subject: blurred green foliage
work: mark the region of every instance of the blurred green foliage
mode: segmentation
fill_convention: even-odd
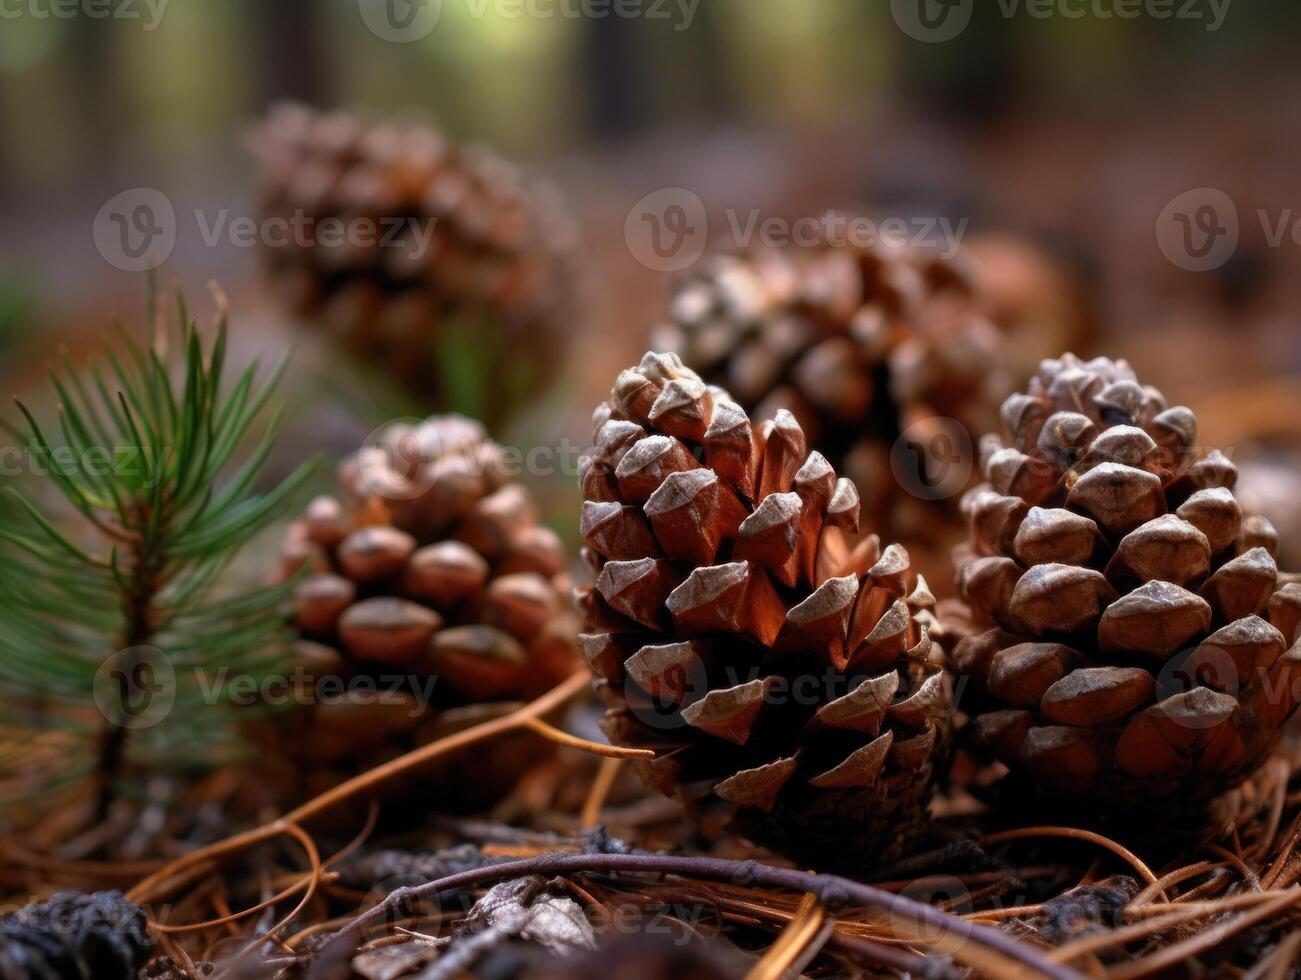
[[[26,282],[0,270],[0,355],[12,353],[20,347],[27,333],[33,326],[35,301]]]
[[[891,20],[889,3],[858,0],[690,0],[642,1],[656,17],[573,17],[583,0],[442,0],[437,26],[426,36],[406,45],[383,41],[365,27],[355,0],[230,0],[223,3],[167,3],[154,29],[143,19],[60,19],[23,13],[49,5],[19,3],[3,19],[0,49],[0,171],[38,184],[101,171],[116,159],[151,157],[189,165],[206,158],[238,159],[226,136],[276,97],[295,96],[321,104],[360,104],[386,112],[414,105],[431,110],[457,135],[487,139],[510,153],[549,154],[618,132],[705,117],[811,123],[852,116],[902,86],[926,99],[972,77],[1027,79],[1017,95],[1049,93],[1064,105],[1089,104],[1098,91],[1144,91],[1133,83],[1183,66],[1189,79],[1230,58],[1257,66],[1275,52],[1283,59],[1301,16],[1299,5],[1231,4],[1221,29],[1211,32],[1198,20],[1106,17],[1115,0],[1061,0],[1084,17],[1005,15],[1006,0],[976,3],[974,23],[956,43],[925,44],[909,39]]]

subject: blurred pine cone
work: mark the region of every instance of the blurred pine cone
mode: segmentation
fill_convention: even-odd
[[[759,250],[742,256],[718,255],[677,290],[670,303],[670,320],[656,329],[651,344],[657,349],[677,352],[709,382],[725,387],[755,419],[769,419],[783,407],[798,419],[810,442],[859,487],[865,519],[888,538],[941,557],[928,567],[939,572],[961,533],[957,505],[973,467],[975,438],[996,421],[998,404],[1013,388],[1003,336],[979,305],[976,288],[965,267],[914,248],[829,246],[815,249]]]
[[[1093,346],[1096,331],[1090,305],[1078,277],[1072,274],[1068,266],[1026,237],[1006,231],[986,231],[964,240],[960,259],[976,284],[978,305],[1007,338],[1003,350],[1018,385],[1022,385],[1037,372],[1040,362],[1067,350],[1086,350]]]
[[[1301,571],[1301,451],[1271,450],[1262,447],[1249,447],[1245,459],[1240,460],[1241,479],[1238,492],[1245,509],[1261,515],[1271,521],[1279,533],[1279,549],[1277,557],[1282,568],[1289,572]]]
[[[321,113],[296,103],[276,105],[251,136],[250,145],[261,166],[255,197],[260,220],[279,219],[290,223],[285,242],[268,242],[266,251],[272,284],[290,308],[321,322],[350,348],[439,407],[449,407],[448,376],[478,354],[474,369],[484,377],[481,414],[495,424],[552,381],[580,312],[576,226],[555,190],[480,146],[453,144],[437,130],[415,121],[370,121],[345,112]]]
[[[598,577],[596,586],[577,591],[589,632],[579,639],[608,708],[603,727],[614,743],[653,748],[657,757],[640,765],[647,784],[680,798],[693,813],[722,809],[750,837],[813,863],[859,863],[898,854],[920,830],[949,728],[949,690],[938,649],[930,640],[932,597],[899,545],[881,551],[875,535],[857,541],[859,498],[852,482],[839,478],[822,454],[810,451],[798,421],[786,410],[754,429],[744,410],[721,389],[709,387],[674,354],[647,354],[638,367],[621,373],[607,402],[595,413],[595,452],[582,465],[582,533]]]
[[[572,673],[579,661],[564,549],[554,533],[540,525],[527,489],[508,480],[503,448],[487,440],[481,425],[459,416],[434,416],[416,425],[394,424],[340,467],[344,501],[319,497],[292,527],[282,554],[280,575],[287,578],[308,563],[315,569],[296,592],[299,664],[312,678],[361,678],[380,682],[381,694],[391,687],[390,677],[404,679],[398,692],[378,699],[361,683],[340,694],[319,687],[310,713],[291,713],[310,735],[298,748],[320,763],[371,755],[381,748],[443,733],[457,719],[436,715],[422,699],[417,682],[438,679],[432,691],[434,706],[444,708],[535,697]]]
[[[44,977],[53,980],[135,980],[154,945],[144,913],[116,890],[89,894],[63,892],[0,917],[0,980],[27,980]]]
[[[1234,494],[1236,468],[1221,454],[1197,446],[1197,420],[1187,407],[1169,408],[1159,391],[1139,385],[1127,363],[1103,358],[1085,362],[1070,355],[1045,362],[1026,394],[1013,395],[1002,406],[1006,443],[990,435],[981,444],[985,483],[967,496],[971,540],[958,558],[960,587],[972,620],[952,656],[956,671],[973,677],[986,700],[975,702],[975,733],[1002,761],[1030,773],[1050,795],[1079,796],[1125,808],[1151,803],[1200,805],[1246,778],[1270,751],[1296,702],[1301,646],[1296,646],[1301,586],[1280,584],[1273,554],[1278,540],[1268,521],[1244,516]]]

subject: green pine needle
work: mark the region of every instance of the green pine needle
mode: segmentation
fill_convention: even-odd
[[[179,371],[175,382],[167,354],[169,331],[158,329],[144,347],[118,323],[116,347],[105,347],[106,374],[95,364],[79,370],[65,353],[50,378],[60,402],[56,428],[42,428],[27,407],[19,403],[20,422],[3,426],[80,518],[79,527],[51,515],[10,487],[15,505],[0,509],[0,717],[0,797],[16,800],[91,785],[102,813],[144,773],[210,768],[239,754],[241,723],[258,714],[232,702],[226,686],[235,675],[259,682],[284,671],[291,639],[286,613],[289,584],[270,589],[260,582],[232,583],[228,572],[235,554],[284,513],[315,465],[309,462],[267,493],[257,490],[262,467],[274,447],[276,420],[258,422],[287,364],[283,358],[261,384],[254,364],[222,395],[227,343],[224,314],[207,344],[178,298],[179,325],[170,331]],[[229,464],[245,444],[250,447],[237,468]]]

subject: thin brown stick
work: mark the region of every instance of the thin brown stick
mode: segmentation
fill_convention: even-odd
[[[1285,843],[1279,851],[1276,857],[1261,879],[1262,887],[1267,888],[1272,888],[1280,875],[1286,867],[1301,834],[1301,813],[1294,818],[1285,835]]]
[[[1107,849],[1123,859],[1136,869],[1148,884],[1156,884],[1158,879],[1143,861],[1122,845],[1102,835],[1084,829],[1060,826],[1034,826],[997,832],[983,838],[983,843],[989,845],[1011,840],[1038,837],[1054,837],[1091,842]]]
[[[1262,860],[1268,855],[1277,836],[1284,808],[1289,774],[1289,765],[1284,759],[1275,757],[1266,764],[1273,780],[1269,817],[1265,829],[1253,850],[1253,859]]]
[[[1253,925],[1271,918],[1280,912],[1301,902],[1301,888],[1293,888],[1253,911],[1245,913],[1200,932],[1185,940],[1166,947],[1155,953],[1129,964],[1113,969],[1111,976],[1115,980],[1131,980],[1154,973],[1197,955],[1207,949],[1224,942],[1232,936]]]
[[[1126,909],[1126,914],[1151,917],[1116,929],[1083,937],[1049,952],[1046,957],[1053,962],[1069,962],[1081,956],[1117,945],[1147,938],[1172,928],[1194,922],[1209,915],[1220,914],[1240,908],[1255,906],[1281,897],[1284,893],[1252,893],[1225,898],[1218,901],[1192,904],[1162,904]]]
[[[1246,863],[1240,855],[1216,844],[1206,844],[1206,849],[1223,858],[1237,870],[1247,884],[1257,891],[1262,890],[1262,885],[1257,875]]]
[[[500,718],[495,718],[423,746],[333,787],[296,808],[284,817],[191,852],[149,875],[130,890],[128,899],[139,904],[157,900],[166,892],[163,887],[183,871],[203,862],[223,860],[250,847],[289,832],[286,825],[304,823],[337,805],[379,785],[393,777],[441,756],[524,726],[530,721],[555,709],[587,686],[590,677],[585,671],[575,674],[539,698]]]
[[[1216,863],[1202,861],[1170,872],[1163,876],[1156,882],[1147,886],[1130,900],[1128,906],[1135,906],[1147,903],[1164,889],[1168,889],[1198,875],[1226,866],[1224,862]]]
[[[966,914],[965,918],[976,921],[987,920],[997,920],[1009,918],[1027,917],[1040,914],[1044,908],[1043,904],[1034,904],[1018,906],[983,910]]]
[[[623,759],[606,758],[602,762],[593,781],[580,815],[580,825],[584,828],[592,828],[599,825],[606,800],[622,767]]]
[[[524,726],[556,744],[612,759],[654,758],[654,750],[629,748],[591,741],[571,734],[555,727],[538,718],[533,718],[524,723]]]
[[[311,872],[293,884],[258,904],[224,916],[202,922],[179,925],[166,925],[155,923],[154,928],[161,933],[170,934],[199,931],[221,926],[247,917],[272,906],[306,888],[306,894],[292,913],[286,918],[285,923],[304,908],[314,893],[319,883],[322,866],[317,848],[310,836],[295,824],[286,822],[283,829],[286,835],[294,837],[304,848],[311,864]],[[267,935],[275,933],[273,928]]]
[[[756,965],[748,972],[746,980],[779,980],[792,967],[812,941],[820,933],[827,918],[825,910],[814,894],[806,893],[801,900],[798,909],[778,938]]]
[[[738,882],[747,885],[814,893],[824,905],[838,907],[855,904],[887,911],[895,924],[914,933],[908,939],[933,947],[994,976],[1024,976],[1026,968],[1055,980],[1081,980],[1081,975],[1069,967],[1053,962],[1037,949],[991,929],[941,911],[929,905],[833,875],[819,875],[747,861],[733,861],[716,858],[639,854],[557,854],[469,870],[421,885],[395,890],[382,902],[352,920],[319,948],[318,955],[328,957],[333,947],[354,942],[367,926],[382,918],[403,901],[502,880],[535,875],[548,876],[576,873],[654,873]]]
[[[1301,958],[1301,930],[1294,930],[1277,946],[1271,955],[1246,974],[1245,980],[1284,980],[1288,972]]]

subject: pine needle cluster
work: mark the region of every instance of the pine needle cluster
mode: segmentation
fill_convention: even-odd
[[[257,362],[223,386],[228,348],[224,302],[218,296],[220,311],[213,331],[200,330],[179,298],[174,323],[154,304],[151,340],[140,344],[120,323],[100,362],[77,366],[65,352],[49,375],[59,403],[55,425],[44,425],[19,401],[20,423],[7,427],[20,456],[38,477],[36,492],[5,488],[15,505],[0,511],[0,797],[47,800],[53,792],[79,793],[103,816],[114,800],[142,791],[141,775],[209,767],[239,752],[242,709],[231,696],[231,678],[258,679],[282,671],[289,644],[286,588],[230,579],[231,562],[240,550],[281,515],[313,466],[308,462],[271,490],[259,489],[259,476],[275,441],[279,411],[261,422],[287,361],[283,357],[262,381]]]

